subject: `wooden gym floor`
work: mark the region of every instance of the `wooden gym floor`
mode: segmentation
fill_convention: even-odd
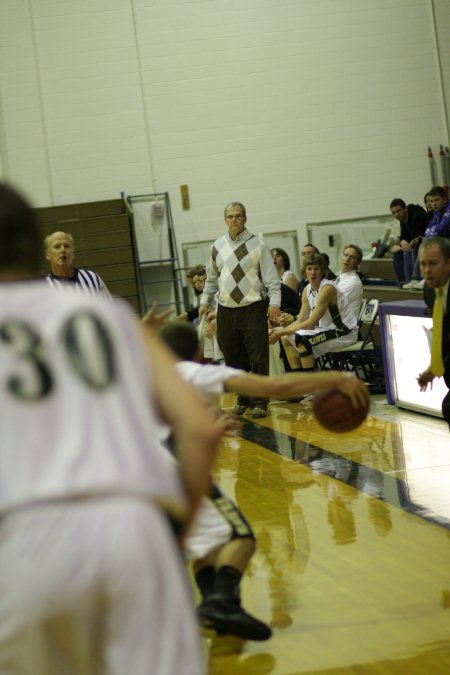
[[[242,582],[242,603],[247,610],[273,626],[274,636],[263,644],[205,632],[204,644],[208,654],[211,675],[376,675],[448,675],[450,671],[450,434],[443,420],[387,406],[384,396],[372,396],[371,414],[357,431],[335,436],[323,430],[312,416],[310,400],[298,404],[275,402],[270,405],[272,415],[255,423],[247,417],[240,437],[223,442],[214,475],[224,490],[234,499],[254,527],[259,547]],[[233,405],[230,397],[224,397],[224,407]]]

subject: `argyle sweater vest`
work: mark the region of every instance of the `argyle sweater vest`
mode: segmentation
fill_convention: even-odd
[[[217,240],[214,244],[211,251],[212,264],[217,268],[219,293],[218,300],[219,304],[230,308],[245,306],[266,299],[266,289],[262,279],[261,265],[262,261],[262,249],[265,245],[259,237],[247,232],[248,236],[234,240],[226,235]]]

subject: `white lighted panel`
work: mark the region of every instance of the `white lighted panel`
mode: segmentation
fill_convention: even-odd
[[[388,348],[390,353],[391,371],[395,384],[395,402],[399,405],[404,404],[433,411],[441,411],[442,401],[448,390],[442,378],[434,378],[432,389],[428,388],[426,392],[421,392],[417,382],[417,376],[429,366],[431,337],[432,319],[427,317],[392,315],[385,317],[389,323],[390,342],[388,340]]]

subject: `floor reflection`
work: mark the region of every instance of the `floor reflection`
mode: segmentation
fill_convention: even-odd
[[[257,674],[288,675],[313,674],[409,675],[413,673],[445,675],[450,671],[450,520],[448,516],[450,467],[448,431],[436,421],[426,426],[413,414],[395,415],[387,409],[375,414],[355,433],[332,435],[322,430],[312,416],[310,405],[272,404],[272,415],[257,422],[245,417],[241,437],[226,441],[219,452],[215,475],[221,487],[233,497],[254,528],[259,545],[242,582],[246,609],[272,624],[273,638],[264,644],[239,641],[225,636],[209,640],[210,672],[214,675]]]
[[[267,653],[263,653],[248,655],[242,653],[243,642],[237,638],[223,637],[214,637],[209,640],[209,655],[211,662],[211,666],[209,671],[209,675],[222,675],[225,673],[232,675],[253,675],[257,673],[260,675],[268,675],[273,672],[276,665],[276,659],[273,654]]]
[[[338,435],[326,434],[322,431],[324,441],[340,442],[343,446],[337,453],[307,440],[302,440],[296,433],[299,420],[309,420],[311,413],[306,409],[295,414],[276,415],[274,422],[276,429],[247,420],[243,422],[242,434],[243,438],[280,455],[309,467],[314,474],[323,474],[356,488],[364,494],[390,503],[418,516],[450,529],[450,494],[448,487],[450,480],[450,436],[445,429],[434,431],[434,440],[417,434],[417,424],[416,420],[402,419],[394,423],[375,419],[369,420],[367,429],[363,424],[357,438],[344,439]],[[283,421],[294,433],[281,432]],[[372,435],[374,427],[381,433]],[[367,443],[368,429],[372,432]]]

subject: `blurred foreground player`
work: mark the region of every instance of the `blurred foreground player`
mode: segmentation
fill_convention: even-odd
[[[190,519],[209,482],[209,474],[219,433],[212,414],[174,371],[172,358],[156,337],[144,341],[134,319],[122,303],[108,304],[84,294],[54,294],[45,280],[38,280],[40,242],[32,209],[13,189],[0,185],[0,672],[18,675],[125,675],[167,675],[204,673],[193,608],[183,566],[169,519]],[[157,439],[157,410],[162,412],[178,437],[181,483],[174,463]],[[173,407],[173,391],[177,391],[177,405]]]
[[[256,547],[255,537],[251,528],[234,503],[222,494],[217,486],[213,485],[208,499],[204,499],[184,544],[189,558],[195,560],[193,567],[197,584],[202,594],[202,601],[197,611],[205,626],[214,628],[220,633],[231,633],[247,639],[264,640],[270,637],[271,631],[268,626],[251,616],[242,608],[240,600],[240,584],[241,578]],[[277,376],[261,376],[225,366],[199,363],[201,352],[196,332],[192,325],[179,321],[169,321],[162,326],[158,334],[180,359],[176,367],[179,374],[197,389],[208,396],[219,395],[226,391],[249,396],[260,395],[275,398],[288,398],[330,387],[336,387],[349,397],[349,406],[358,407],[368,398],[367,391],[358,379],[343,373],[329,372],[298,374],[294,373]]]

